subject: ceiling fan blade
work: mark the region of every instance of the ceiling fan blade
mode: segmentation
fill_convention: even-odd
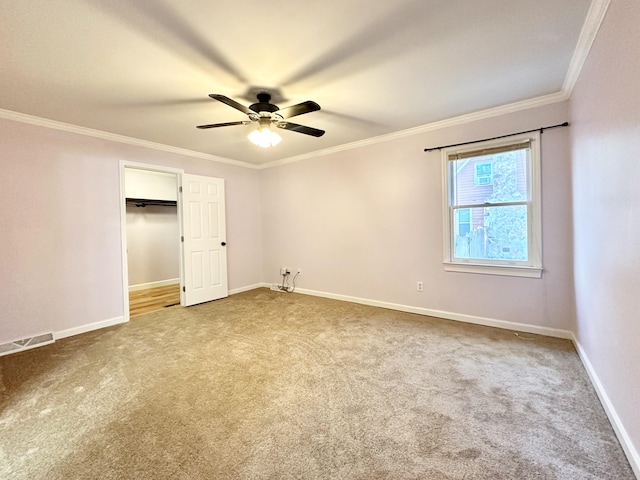
[[[243,105],[230,98],[223,95],[217,94],[211,94],[208,96],[213,99],[217,100],[230,106],[248,115],[254,113]]]
[[[239,125],[246,125],[252,123],[251,121],[236,121],[234,122],[220,123],[216,124],[200,125],[195,128],[204,129],[205,129],[221,127]]]
[[[316,137],[320,137],[325,134],[325,131],[311,127],[306,126],[293,123],[289,122],[278,122],[277,125],[279,128],[309,135]]]
[[[311,112],[320,110],[322,108],[317,103],[310,100],[278,110],[277,113],[284,118],[289,118],[303,114]]]

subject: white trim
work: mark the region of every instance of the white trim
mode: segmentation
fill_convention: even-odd
[[[457,126],[484,119],[491,118],[560,102],[567,100],[568,96],[561,92],[555,93],[479,111],[443,120],[404,130],[378,136],[309,153],[272,161],[258,166],[257,169],[264,169],[331,154],[403,138],[449,127]]]
[[[64,338],[81,334],[100,329],[124,323],[128,322],[127,321],[124,316],[121,316],[110,319],[83,325],[81,326],[59,331],[57,332],[53,332],[54,340],[58,340]]]
[[[157,150],[201,159],[253,169],[259,168],[255,165],[247,162],[240,161],[205,153],[168,145],[116,134],[39,117],[3,109],[0,109],[0,118],[14,121],[68,132],[135,146],[143,147]]]
[[[596,38],[609,6],[611,0],[593,0],[587,13],[586,19],[582,29],[563,84],[562,91],[566,98],[569,98],[575,86],[583,68],[591,48]]]
[[[640,454],[634,445],[617,413],[602,384],[585,351],[575,335],[573,335],[572,339],[583,365],[600,400],[619,441],[634,473],[636,477],[640,479]]]
[[[475,112],[407,129],[303,154],[285,158],[262,164],[254,164],[181,148],[101,131],[38,117],[8,110],[0,109],[0,118],[69,132],[157,150],[239,166],[252,169],[265,169],[358,148],[403,138],[423,133],[517,112],[560,102],[567,100],[569,96],[563,92],[559,92]]]
[[[233,295],[260,288],[267,286],[268,288],[268,284],[262,283],[258,283],[256,284],[250,285],[233,289],[228,291],[228,295]]]
[[[150,282],[136,285],[130,285],[127,290],[130,292],[142,290],[159,287],[180,284],[180,278],[173,278],[175,279],[170,279],[159,281]]]
[[[127,163],[122,160],[119,162],[120,206],[121,250],[122,270],[123,309],[123,315],[126,322],[130,321],[130,305],[129,294],[128,255],[127,232],[126,199],[126,193],[125,170]]]
[[[428,316],[444,319],[492,327],[513,331],[524,332],[558,338],[569,339],[573,339],[573,334],[571,331],[540,326],[525,324],[479,316],[458,313],[392,303],[319,291],[296,288],[294,293],[298,293],[371,306]],[[270,284],[262,284],[268,288]]]
[[[170,174],[180,174],[184,173],[184,169],[180,168],[156,165],[147,163],[137,162],[126,160],[120,160],[120,167],[130,168],[140,170],[146,170],[150,173],[156,173],[161,174],[165,173]]]
[[[456,263],[444,262],[444,270],[451,272],[482,274],[506,276],[524,277],[529,278],[541,278],[543,269],[539,267],[510,266],[508,265],[481,265],[470,263]]]
[[[407,137],[423,133],[517,112],[560,102],[567,100],[569,96],[563,92],[555,93],[471,113],[407,129],[303,154],[285,158],[262,164],[254,164],[181,148],[138,139],[87,128],[16,112],[0,109],[0,118],[93,137],[192,157],[254,169],[260,170],[323,156]]]

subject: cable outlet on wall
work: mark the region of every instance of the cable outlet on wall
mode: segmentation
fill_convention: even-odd
[[[420,292],[424,291],[424,285],[422,281],[417,281],[416,284],[416,290]]]

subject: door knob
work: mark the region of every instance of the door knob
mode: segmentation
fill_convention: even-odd
[[[224,242],[221,242],[221,246],[226,246],[226,242],[222,241]]]

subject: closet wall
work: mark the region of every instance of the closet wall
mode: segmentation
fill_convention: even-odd
[[[126,214],[128,267],[129,290],[179,283],[179,226],[176,202],[177,196],[177,180],[175,175],[126,168],[125,189],[127,199]],[[152,200],[162,200],[165,205],[154,205]],[[139,201],[130,202],[131,198]]]

